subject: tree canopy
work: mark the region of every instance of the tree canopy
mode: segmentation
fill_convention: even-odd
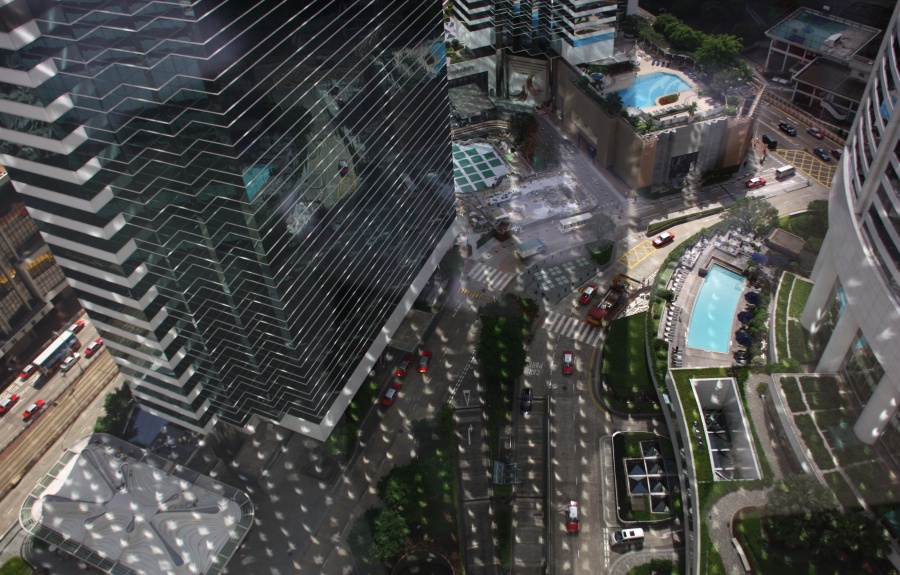
[[[876,522],[860,514],[844,512],[837,509],[837,503],[831,491],[811,476],[800,474],[787,477],[773,488],[764,507],[764,529],[770,542],[789,549],[802,549],[828,560],[838,559],[859,561],[883,556],[889,550],[889,542],[884,529]]]
[[[615,222],[607,215],[599,212],[594,214],[588,225],[598,240],[605,239],[609,234],[613,232],[616,226]]]
[[[705,36],[695,53],[696,60],[707,73],[718,73],[734,66],[742,49],[742,43],[737,37],[725,34]]]
[[[519,310],[504,299],[484,306],[479,315],[481,322],[481,333],[476,349],[476,356],[483,370],[485,381],[506,382],[519,377],[524,371],[526,360],[526,351],[524,345],[530,326]]]
[[[538,129],[538,121],[532,113],[518,112],[512,115],[509,120],[509,130],[515,144],[520,146],[535,135]]]
[[[745,230],[750,230],[759,237],[778,225],[778,210],[766,200],[758,197],[745,197],[737,201],[729,207],[723,220],[729,226],[733,228],[739,227]]]

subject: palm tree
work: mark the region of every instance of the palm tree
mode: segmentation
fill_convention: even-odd
[[[696,112],[698,108],[698,103],[695,101],[693,101],[688,104],[687,108],[688,114],[689,112],[689,117],[693,117],[694,113]]]

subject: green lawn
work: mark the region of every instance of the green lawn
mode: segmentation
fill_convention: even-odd
[[[776,347],[779,359],[781,359],[789,357],[788,344],[786,329],[787,328],[788,306],[789,301],[794,282],[795,276],[789,273],[784,273],[781,279],[781,283],[775,313],[775,333]]]
[[[840,473],[836,472],[822,474],[827,484],[832,490],[838,501],[846,512],[855,512],[861,509],[857,500],[849,485]]]
[[[615,409],[634,412],[658,412],[659,408],[656,403],[657,395],[653,387],[648,370],[644,341],[646,312],[618,319],[611,323],[603,353],[602,367],[605,382],[604,391],[612,392],[606,398]],[[641,401],[640,398],[645,396],[646,400]]]
[[[811,294],[813,284],[801,278],[796,277],[792,287],[789,312],[789,316],[799,319]]]
[[[835,465],[834,461],[812,418],[809,414],[800,414],[793,417],[801,435],[804,443],[810,451],[815,462],[822,471],[833,469]]]

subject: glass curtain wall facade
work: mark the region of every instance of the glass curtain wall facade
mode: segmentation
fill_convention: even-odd
[[[451,156],[440,3],[431,1],[225,0],[166,2],[17,0],[0,7],[0,123],[0,159],[139,401],[153,413],[205,432],[218,420],[244,427],[255,415],[319,439],[326,437],[433,269],[454,238]]]
[[[900,112],[896,90],[900,82],[900,23],[898,19],[898,5],[887,28],[870,80],[846,142],[846,148],[833,183],[829,204],[829,228],[812,275],[814,288],[801,320],[823,348],[817,372],[841,372],[851,380],[865,406],[854,427],[857,437],[868,444],[897,445],[898,406],[900,402],[900,339],[896,336],[900,321]]]

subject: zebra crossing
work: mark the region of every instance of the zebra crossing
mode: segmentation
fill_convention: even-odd
[[[468,278],[485,284],[489,286],[496,291],[501,291],[513,280],[515,276],[502,272],[495,268],[490,267],[478,261],[472,268],[467,275]]]
[[[547,330],[576,340],[592,346],[598,345],[604,330],[599,328],[594,327],[587,323],[584,318],[575,318],[551,311],[547,313],[544,323],[542,327]]]

